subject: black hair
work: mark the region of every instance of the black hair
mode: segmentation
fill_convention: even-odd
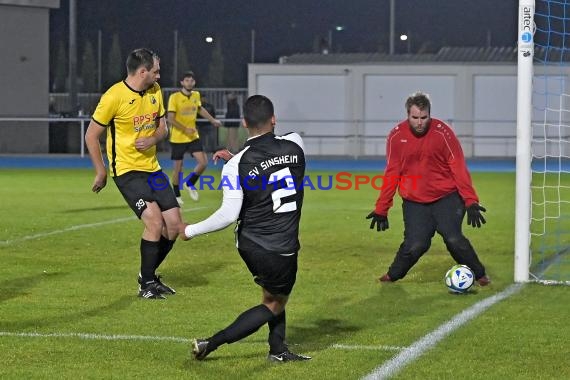
[[[149,49],[145,48],[140,48],[132,51],[128,56],[126,62],[126,66],[128,74],[134,74],[141,66],[150,71],[154,65],[154,60],[160,60],[157,54]]]
[[[190,77],[195,79],[195,76],[193,71],[187,71],[183,73],[180,79],[182,82],[185,78]]]
[[[274,108],[273,104],[270,99],[262,95],[253,95],[248,98],[245,103],[243,107],[243,116],[248,127],[251,128],[257,128],[270,121],[274,114]]]

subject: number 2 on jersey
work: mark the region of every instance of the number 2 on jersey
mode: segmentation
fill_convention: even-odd
[[[273,208],[274,213],[280,213],[291,212],[297,210],[297,205],[295,201],[282,203],[282,198],[284,198],[296,194],[296,191],[294,182],[293,177],[288,166],[275,172],[271,174],[270,178],[268,183],[272,183],[282,181],[280,180],[285,180],[286,186],[287,187],[278,189],[272,192]]]

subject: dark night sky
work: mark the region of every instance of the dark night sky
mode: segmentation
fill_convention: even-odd
[[[315,36],[326,37],[334,25],[343,25],[345,30],[333,33],[333,50],[345,52],[375,52],[382,48],[388,51],[389,15],[389,0],[201,0],[77,0],[78,32],[78,53],[80,62],[84,42],[89,38],[96,47],[97,30],[103,30],[103,52],[109,49],[113,33],[119,33],[122,54],[126,55],[132,49],[144,46],[155,50],[162,58],[163,85],[171,86],[173,51],[173,31],[177,30],[188,52],[190,64],[199,77],[205,77],[213,46],[204,42],[205,35],[213,35],[222,45],[227,86],[246,86],[246,64],[250,60],[251,28],[256,31],[255,62],[277,62],[279,56],[313,51]],[[412,37],[412,51],[429,42],[434,49],[443,46],[486,46],[489,32],[492,46],[513,46],[516,41],[518,0],[396,0],[396,34],[409,31]],[[53,51],[60,40],[68,41],[68,0],[62,0],[60,9],[51,11],[50,36]],[[405,46],[397,39],[396,51],[404,51]]]

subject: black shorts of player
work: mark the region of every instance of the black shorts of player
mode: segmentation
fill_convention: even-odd
[[[171,143],[171,160],[183,160],[184,154],[187,152],[191,154],[195,152],[203,152],[203,147],[200,139],[199,139],[186,143]]]
[[[254,282],[256,283],[273,295],[290,295],[296,280],[298,252],[281,254],[259,250],[246,251],[238,249],[240,255],[251,273],[254,277]]]
[[[114,182],[128,204],[140,220],[143,211],[147,208],[146,202],[156,202],[162,212],[179,206],[167,176],[162,171],[152,172],[131,171],[113,178]]]

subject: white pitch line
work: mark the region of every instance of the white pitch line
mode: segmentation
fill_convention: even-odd
[[[110,224],[118,223],[131,220],[136,219],[136,216],[129,217],[116,219],[94,223],[78,225],[68,227],[63,229],[40,233],[32,235],[28,235],[23,237],[11,240],[0,241],[0,244],[4,245],[8,245],[16,243],[45,237],[49,236],[82,229],[89,228],[97,227]]]
[[[88,340],[100,340],[117,341],[122,340],[145,341],[167,341],[183,343],[189,343],[191,339],[179,337],[167,336],[154,336],[132,335],[120,335],[122,334],[107,335],[88,333],[49,333],[27,332],[10,332],[0,331],[0,336],[30,338],[74,338]],[[372,345],[358,345],[332,344],[331,348],[335,349],[356,350],[370,350],[397,351],[405,349],[404,347],[381,345],[376,346]],[[259,343],[257,342],[248,342],[251,343]],[[240,342],[243,343],[249,343],[247,342]]]
[[[137,216],[131,216],[129,217],[121,218],[104,221],[100,222],[78,225],[71,226],[63,229],[50,231],[26,236],[11,240],[0,241],[0,245],[5,246],[30,240],[33,240],[45,237],[59,234],[83,229],[90,228],[98,227],[106,225],[124,222],[137,219]],[[199,207],[195,208],[182,210],[182,212],[200,210],[208,207]]]
[[[355,350],[370,350],[393,351],[400,351],[406,349],[406,347],[395,346],[383,345],[354,345],[338,344],[334,344],[329,347],[334,349]]]
[[[191,341],[190,339],[178,337],[160,336],[123,335],[106,335],[83,333],[24,333],[4,332],[0,331],[0,336],[21,337],[44,338],[75,338],[93,340],[134,340],[157,341],[172,341],[176,342],[187,343]]]
[[[456,315],[450,320],[415,342],[385,363],[375,368],[371,373],[364,377],[365,380],[382,379],[386,379],[394,375],[407,365],[417,359],[427,351],[433,347],[453,331],[479,315],[494,304],[507,298],[520,291],[524,284],[513,284],[501,292],[478,302],[469,308]]]

